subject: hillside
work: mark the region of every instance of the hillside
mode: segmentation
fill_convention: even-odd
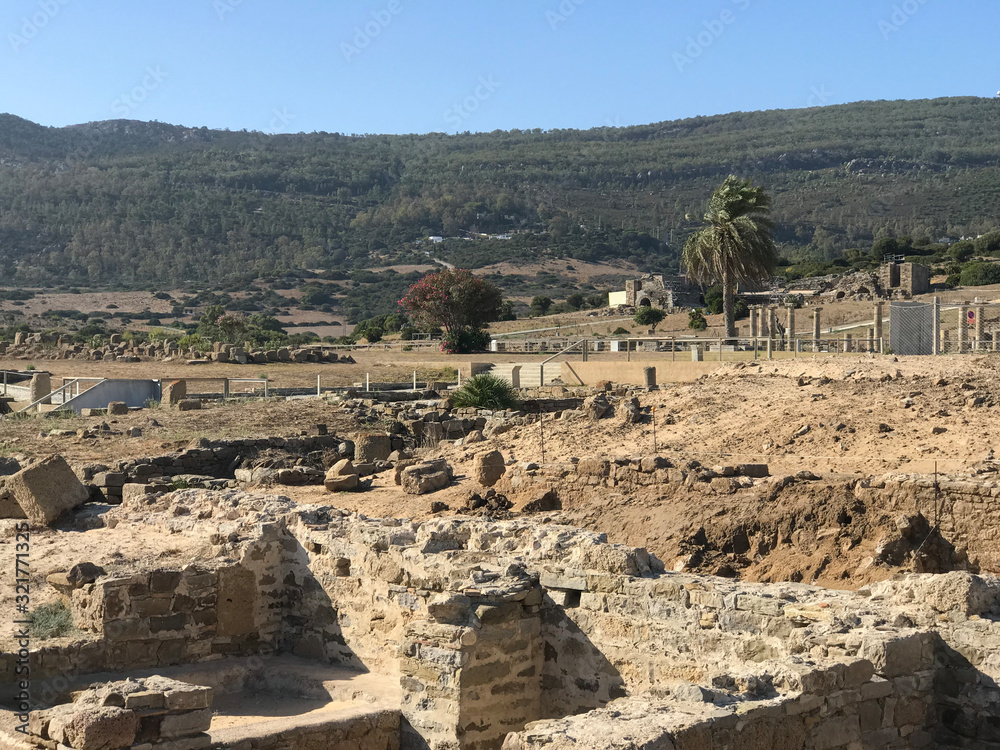
[[[931,237],[977,234],[993,227],[1000,188],[1000,102],[972,97],[925,101],[873,102],[801,110],[740,113],[625,128],[501,132],[457,135],[351,136],[326,133],[275,136],[123,121],[49,129],[10,115],[0,115],[0,285],[238,288],[252,279],[311,269],[340,270],[426,261],[428,234],[453,238],[433,247],[435,256],[462,266],[481,267],[504,260],[562,257],[590,261],[626,261],[645,269],[676,269],[678,251],[715,185],[730,171],[753,178],[772,190],[785,256],[829,260],[851,247],[868,248],[878,232]],[[470,233],[513,233],[513,240],[462,240]]]

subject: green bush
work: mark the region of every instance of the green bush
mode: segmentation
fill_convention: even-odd
[[[511,409],[517,404],[517,394],[511,383],[491,373],[482,373],[469,378],[462,386],[452,394],[452,399],[455,406],[459,408],[479,408],[499,410],[504,409]]]
[[[696,309],[689,312],[689,322],[688,327],[696,331],[703,331],[707,329],[707,321],[703,314],[702,310]]]
[[[996,284],[1000,283],[1000,264],[995,263],[977,262],[966,265],[961,272],[959,279],[959,283],[963,286],[979,286]]]
[[[33,610],[29,616],[29,630],[34,637],[40,640],[59,637],[68,633],[73,629],[73,620],[71,612],[64,602],[58,602],[42,605]]]
[[[623,327],[617,327],[612,333],[613,336],[629,335],[630,331]]]

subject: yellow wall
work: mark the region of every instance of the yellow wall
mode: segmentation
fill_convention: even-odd
[[[684,382],[692,382],[722,366],[725,362],[712,361],[694,362],[656,361],[646,362],[605,362],[599,361],[562,363],[562,379],[568,385],[593,385],[604,380],[624,384],[644,385],[644,368],[648,366],[656,367],[656,384]]]

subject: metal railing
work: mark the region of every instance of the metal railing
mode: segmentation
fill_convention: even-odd
[[[544,371],[546,364],[582,345],[582,358],[585,363],[588,359],[588,350],[589,348],[587,339],[583,339],[568,346],[561,351],[549,357],[540,363],[539,371],[540,379],[540,385],[544,386],[545,382]]]
[[[63,385],[16,412],[19,413],[25,413],[38,406],[38,411],[41,412],[41,406],[47,404],[51,404],[56,397],[61,395],[63,398],[62,405],[72,398],[79,396],[80,392],[79,386],[82,381],[93,382],[95,385],[106,380],[102,378],[74,378],[63,383]],[[75,386],[75,392],[70,398],[66,398],[66,394],[67,390],[72,390]]]
[[[708,360],[729,361],[783,358],[796,358],[802,355],[876,353],[885,352],[885,340],[868,337],[856,338],[849,335],[842,338],[824,337],[769,338],[753,337],[746,338],[732,337],[631,337],[624,340],[626,361],[632,361],[633,353],[670,353],[672,361],[677,361],[677,353],[688,354],[692,361],[704,361]]]

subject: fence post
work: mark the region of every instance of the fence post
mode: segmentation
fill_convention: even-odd
[[[264,378],[264,396],[265,398],[269,398],[269,383],[267,378]]]
[[[321,397],[321,382],[320,380],[321,376],[317,374],[317,392],[316,390],[317,397]]]
[[[676,337],[671,337],[671,352],[672,356],[671,360],[674,361],[676,360]]]
[[[966,319],[967,310],[966,306],[963,304],[958,307],[959,318],[957,331],[958,339],[957,349],[959,354],[965,353],[965,347],[967,339],[967,317]]]
[[[767,342],[767,359],[773,359],[772,343],[772,339],[768,337]]]
[[[720,337],[718,341],[719,351],[719,361],[723,361],[723,339]]]
[[[932,306],[932,354],[935,355],[941,354],[940,331],[940,296],[934,296]]]

